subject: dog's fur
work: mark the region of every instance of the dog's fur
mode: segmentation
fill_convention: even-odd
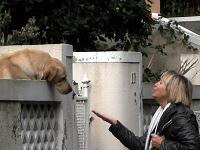
[[[42,80],[46,80],[54,86],[60,93],[65,94],[66,94],[72,91],[70,84],[67,81],[66,76],[66,70],[64,65],[57,59],[52,57],[47,53],[42,51],[31,49],[26,49],[22,50],[5,54],[0,55],[0,79],[23,79]]]

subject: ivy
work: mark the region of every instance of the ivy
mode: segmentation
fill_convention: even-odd
[[[195,51],[199,50],[197,48],[192,46],[192,45],[189,41],[190,36],[186,34],[180,27],[178,23],[178,22],[171,20],[168,22],[166,22],[162,21],[162,17],[159,17],[156,21],[155,25],[157,29],[160,33],[160,35],[164,38],[166,42],[165,43],[151,46],[152,47],[156,49],[163,55],[167,55],[168,54],[164,51],[165,47],[171,45],[175,43],[182,43],[184,47],[188,49],[189,50]]]
[[[61,0],[52,0],[48,1],[44,0],[19,0],[16,2],[11,2],[5,0],[10,8],[10,14],[12,17],[12,21],[8,33],[16,42],[7,41],[7,44],[12,44],[23,43],[23,40],[26,44],[49,43],[65,43],[73,45],[75,51],[84,51],[105,50],[97,46],[97,43],[106,42],[108,39],[114,43],[111,49],[107,50],[126,50],[124,51],[133,50],[143,52],[143,47],[148,46],[148,37],[151,33],[152,29],[150,25],[154,22],[151,18],[150,9],[144,0],[110,0],[106,1],[92,0],[67,0],[69,1]],[[34,34],[24,35],[28,30],[22,31],[22,27],[26,27],[26,23],[30,26],[37,26],[40,31],[30,31],[38,33],[37,36]],[[31,25],[27,23],[28,19],[33,17],[34,16],[36,20],[35,25]],[[34,36],[32,40],[30,40],[30,35]],[[20,37],[18,43],[16,37]],[[43,36],[44,32],[46,36]]]
[[[13,30],[13,32],[12,36],[9,40],[8,42],[11,44],[16,44],[20,45],[25,44],[37,44],[39,43],[38,38],[40,34],[38,25],[37,27],[36,25],[36,21],[35,17],[33,17],[28,19],[28,23],[27,23],[24,28],[23,26],[20,30]]]
[[[154,72],[149,68],[145,68],[143,72],[143,82],[147,82],[145,83],[152,82],[154,83],[160,80],[160,77],[162,73],[162,71],[158,71]]]
[[[8,35],[8,29],[9,25],[11,22],[11,20],[10,9],[6,7],[7,5],[8,4],[4,1],[3,0],[0,4],[0,45],[3,45],[7,43]]]
[[[192,16],[196,16],[200,15],[200,1],[198,0],[161,0],[161,12],[162,16],[169,17],[177,17]]]
[[[160,53],[164,55],[168,55],[164,50],[167,46],[176,42],[181,42],[189,49],[196,50],[188,41],[189,36],[179,29],[177,22],[170,21],[170,22],[164,24],[159,20],[154,20],[151,18],[150,5],[146,4],[145,0],[105,0],[107,1],[99,0],[60,0],[18,0],[14,1],[6,0],[2,0],[0,3],[0,45],[25,44],[42,44],[65,43],[73,45],[74,51],[98,51],[111,50],[136,51],[141,52],[144,56],[148,57],[148,52],[144,51],[145,47],[151,47],[155,49]],[[166,40],[166,43],[154,45],[149,37],[154,29],[155,27]],[[144,80],[155,80],[159,74],[151,71],[150,68],[146,68],[144,72]],[[174,9],[176,6],[173,1],[166,0],[166,7],[163,11],[167,12],[172,1]],[[162,7],[165,1],[161,1]],[[149,79],[145,78],[149,75]]]

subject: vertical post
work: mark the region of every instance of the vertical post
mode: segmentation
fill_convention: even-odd
[[[88,81],[88,78],[86,74],[84,74],[84,76],[81,82],[82,82],[82,92],[81,92],[83,97],[88,97],[88,89],[90,81],[89,79]]]

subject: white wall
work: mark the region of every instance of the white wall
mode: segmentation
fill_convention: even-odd
[[[142,102],[140,98],[141,90],[142,65],[141,54],[134,52],[94,52],[82,53],[76,52],[78,53],[74,53],[73,74],[73,78],[76,82],[81,83],[85,76],[90,80],[89,95],[89,113],[93,109],[105,113],[107,113],[119,119],[120,121],[137,135],[141,135],[143,129],[142,120]],[[127,149],[108,131],[109,124],[96,117],[94,114],[90,113],[90,114],[94,119],[90,124],[90,131],[89,136],[90,150],[96,150],[100,149],[105,150],[123,150]]]

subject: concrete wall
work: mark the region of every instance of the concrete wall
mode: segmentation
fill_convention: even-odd
[[[9,150],[13,149],[20,150],[22,147],[22,143],[20,126],[21,124],[20,119],[21,107],[20,103],[16,102],[11,102],[9,103],[1,101],[0,104],[0,133],[1,131],[0,138],[0,144],[1,142],[0,149],[3,150]]]
[[[200,24],[200,18],[199,21],[191,21],[183,22],[179,22],[179,24],[185,27],[198,34],[200,34],[200,30],[199,26]]]
[[[162,55],[159,51],[154,48],[147,48],[143,50],[148,53],[148,57],[143,57],[144,68],[146,68],[148,65],[154,71],[160,71],[173,69],[177,70],[176,69],[180,68],[180,67],[184,60],[182,57],[182,55],[199,55],[199,50],[195,51],[187,49],[182,43],[179,42],[172,44],[165,47],[164,52],[168,55]],[[152,41],[154,46],[157,45],[161,45],[165,43],[166,43],[166,39],[163,38],[158,31],[154,31],[151,37],[152,37]],[[200,49],[200,46],[195,44],[193,44],[193,46],[199,49]],[[195,84],[199,84],[200,82],[198,81],[199,82]],[[196,82],[195,80],[194,82]]]
[[[200,30],[199,26],[200,22],[200,16],[190,16],[188,17],[178,17],[168,18],[171,20],[175,20],[182,26],[194,32],[195,33],[200,34]]]
[[[29,137],[37,136],[39,137],[42,132],[39,126],[37,126],[38,131],[36,130],[32,130],[31,123],[34,120],[36,124],[42,122],[36,119],[26,117],[26,120],[24,119],[22,114],[27,115],[26,113],[22,111],[22,104],[26,103],[31,104],[44,104],[48,102],[55,103],[62,103],[62,101],[67,101],[65,96],[57,92],[54,88],[50,87],[46,81],[42,81],[20,80],[8,80],[0,79],[0,92],[1,90],[0,99],[0,143],[1,141],[0,150],[6,150],[17,149],[15,150],[23,149],[27,149],[27,145],[33,142],[32,147],[38,144],[34,144],[34,140],[31,142]],[[63,123],[62,125],[63,119],[59,116],[63,108],[59,107],[58,113],[58,117],[57,121],[58,125],[56,132],[55,137],[58,140],[55,148],[61,150],[64,143],[62,143],[63,137]],[[70,137],[69,133],[65,134]],[[72,146],[66,145],[67,148]],[[69,128],[73,129],[69,125],[68,129]],[[30,125],[23,125],[27,123]],[[40,139],[44,140],[41,136]],[[45,129],[47,133],[47,130]],[[35,148],[38,149],[40,148]]]
[[[20,111],[20,105],[21,105],[19,101],[29,101],[27,102],[33,101],[39,103],[42,101],[51,101],[49,102],[59,101],[60,105],[59,106],[58,112],[53,112],[58,114],[57,118],[59,119],[58,128],[57,146],[59,150],[65,150],[67,149],[74,150],[78,149],[77,144],[77,140],[75,118],[75,103],[72,99],[72,92],[66,95],[62,95],[54,91],[46,82],[42,81],[11,81],[13,80],[7,81],[0,81],[0,87],[1,91],[0,98],[0,108],[7,108],[6,112],[2,112],[3,115],[1,119],[6,118],[10,118],[12,121],[5,123],[0,130],[3,133],[7,130],[6,127],[12,126],[13,120],[18,125],[19,120],[16,119],[19,117],[15,117]],[[50,44],[46,45],[28,45],[6,46],[0,46],[0,53],[11,51],[15,51],[20,50],[25,48],[29,48],[41,50],[49,53],[53,57],[57,58],[62,61],[65,65],[67,70],[68,76],[68,80],[72,86],[72,62],[73,50],[71,45],[63,44]],[[0,140],[6,140],[15,137],[13,134],[8,134],[9,138],[4,139],[4,134],[0,134]],[[8,150],[13,149],[11,140],[9,142],[9,148],[2,150]],[[14,140],[12,141],[16,141],[15,144],[16,145],[22,141],[18,140]],[[7,131],[13,133],[12,129],[17,127],[10,127],[10,131]],[[14,100],[15,105],[9,102]],[[20,135],[20,132],[15,135]],[[5,99],[6,103],[3,102]],[[1,144],[0,147],[1,150]],[[0,112],[1,114],[1,109]]]
[[[191,80],[194,85],[200,85],[200,77],[199,79],[200,75],[200,54],[181,54],[181,61],[182,63],[187,60],[191,60],[190,64],[191,64],[196,61],[197,61],[193,67],[184,75]]]

